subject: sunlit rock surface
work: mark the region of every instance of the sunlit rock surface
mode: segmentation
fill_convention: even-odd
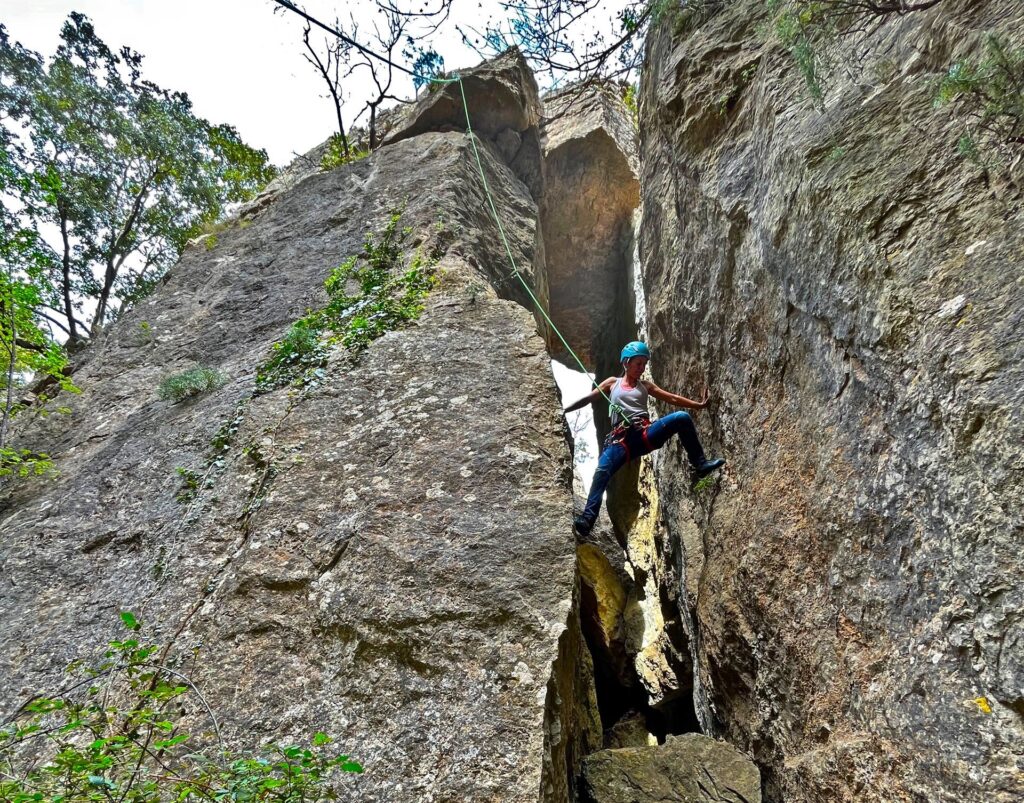
[[[695,491],[675,445],[661,458],[658,485],[664,538],[682,552],[685,569],[684,619],[696,622],[697,712],[709,727],[755,757],[763,769],[767,799],[775,801],[1016,801],[1024,797],[1024,667],[1021,572],[1024,418],[1021,413],[1024,240],[1018,172],[985,171],[956,153],[963,123],[948,109],[932,110],[936,81],[956,59],[982,56],[990,29],[1020,48],[1024,11],[1020,3],[977,2],[968,11],[943,3],[928,11],[893,17],[838,45],[839,63],[864,66],[864,72],[838,70],[826,90],[823,115],[814,111],[793,59],[774,41],[764,4],[750,1],[713,8],[706,19],[665,20],[651,40],[640,100],[644,218],[640,238],[656,382],[668,388],[713,390],[714,405],[696,419],[711,447],[730,459],[721,481]]]
[[[588,757],[584,766],[582,800],[586,803],[761,803],[760,779],[757,767],[734,747],[697,734],[668,737],[666,744],[601,751]]]
[[[333,172],[298,174],[211,241],[190,248],[154,295],[119,320],[89,351],[74,376],[83,393],[67,400],[74,412],[31,424],[24,437],[53,456],[60,476],[24,483],[0,496],[0,697],[8,714],[33,690],[55,688],[69,659],[94,654],[115,634],[118,610],[133,610],[157,640],[187,655],[198,649],[194,679],[218,714],[226,739],[234,746],[307,739],[320,730],[366,767],[365,775],[345,777],[342,795],[365,801],[569,801],[580,760],[601,741],[588,653],[580,635],[571,511],[570,462],[547,352],[529,310],[503,299],[509,261],[489,213],[466,135],[425,131]],[[255,371],[294,320],[325,301],[322,280],[403,204],[413,246],[441,253],[440,281],[417,324],[378,339],[354,362],[337,351],[317,387],[253,395]],[[511,169],[486,148],[481,153],[514,256],[527,269],[535,261],[536,204]],[[159,380],[199,362],[218,369],[229,379],[220,390],[175,405],[157,398]],[[197,498],[182,502],[181,466],[201,475]],[[217,433],[230,430],[228,444],[214,449]]]

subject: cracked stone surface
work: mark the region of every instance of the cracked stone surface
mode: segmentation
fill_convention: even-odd
[[[600,751],[589,756],[584,764],[582,800],[586,803],[761,803],[760,777],[757,768],[750,759],[732,746],[698,734],[688,734],[681,736],[669,736],[665,744]]]
[[[1021,46],[1022,5],[980,2],[967,11],[941,7],[893,18],[835,46],[841,65],[866,52],[864,79],[838,71],[828,84],[823,113],[812,112],[794,60],[774,41],[764,39],[765,5],[751,1],[725,5],[692,26],[666,21],[651,38],[640,101],[644,216],[640,236],[655,382],[685,393],[709,384],[715,402],[697,421],[710,449],[730,459],[721,480],[694,491],[675,445],[658,464],[659,525],[685,564],[683,621],[690,624],[698,713],[707,726],[753,756],[763,770],[768,801],[960,801],[1009,803],[1024,798],[1024,690],[1021,566],[1024,417],[1021,412],[1024,243],[1019,172],[983,171],[956,153],[962,122],[931,107],[935,82],[954,60],[979,53],[990,29]]]
[[[367,770],[346,778],[343,792],[365,801],[569,801],[580,757],[601,741],[590,668],[575,609],[579,592],[571,530],[571,466],[548,356],[531,314],[491,286],[507,276],[507,259],[487,212],[468,141],[462,133],[423,132],[331,173],[299,174],[209,242],[191,247],[155,294],[119,320],[84,356],[74,378],[84,393],[67,401],[74,413],[34,422],[24,436],[54,456],[60,477],[21,484],[0,497],[0,692],[6,714],[27,694],[58,685],[68,660],[99,649],[117,632],[117,611],[134,610],[156,639],[188,654],[198,646],[195,680],[218,712],[226,739],[234,745],[303,739],[322,729]],[[440,281],[416,325],[376,340],[356,362],[336,352],[320,385],[301,393],[286,388],[253,398],[255,370],[295,318],[325,301],[321,281],[403,202],[414,242],[443,250]],[[484,161],[518,261],[533,264],[537,206],[509,168],[485,148]],[[176,405],[156,398],[160,378],[200,361],[229,377],[223,388]],[[178,502],[180,465],[202,473],[200,494],[190,503]],[[231,420],[237,428],[228,447],[211,456],[211,439]]]

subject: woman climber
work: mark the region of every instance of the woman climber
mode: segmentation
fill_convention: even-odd
[[[565,408],[566,413],[579,409],[603,397],[609,399],[612,430],[606,439],[583,512],[574,522],[577,532],[584,536],[589,534],[597,518],[603,495],[613,474],[628,462],[662,447],[674,435],[678,435],[696,475],[702,477],[719,468],[726,462],[723,458],[706,459],[692,419],[686,411],[672,413],[651,422],[648,411],[648,395],[677,407],[703,409],[707,407],[710,394],[706,389],[700,401],[694,401],[664,390],[652,382],[641,379],[650,357],[650,349],[642,341],[629,342],[621,351],[620,361],[624,370],[624,376],[607,378],[591,393]]]

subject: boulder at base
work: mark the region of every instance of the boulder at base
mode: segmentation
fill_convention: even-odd
[[[664,745],[599,751],[585,759],[583,774],[583,800],[589,803],[761,803],[760,775],[756,766],[742,753],[732,746],[699,734],[688,734],[681,736],[670,736]]]

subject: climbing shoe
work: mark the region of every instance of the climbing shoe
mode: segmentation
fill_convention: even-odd
[[[727,461],[723,458],[717,458],[712,460],[704,459],[693,467],[693,470],[697,477],[703,477],[724,465]]]
[[[575,518],[573,525],[574,530],[578,537],[582,538],[586,538],[589,536],[592,529],[592,524],[588,524],[583,518]]]

